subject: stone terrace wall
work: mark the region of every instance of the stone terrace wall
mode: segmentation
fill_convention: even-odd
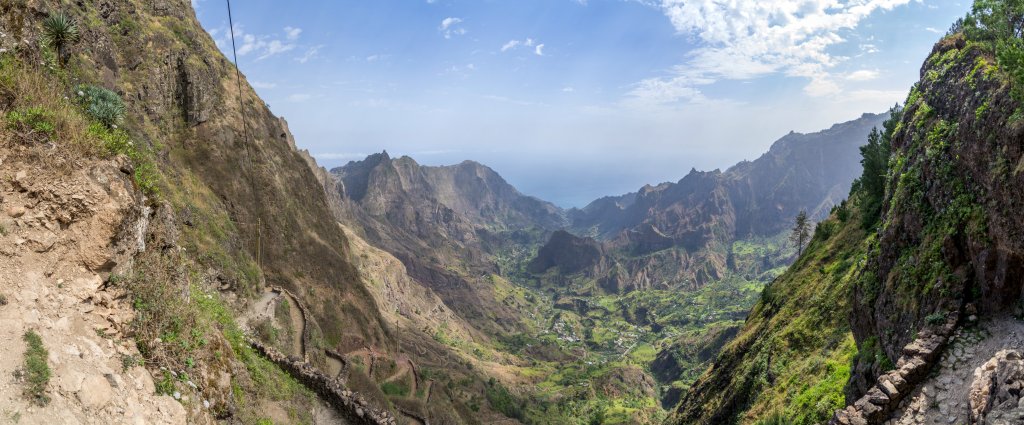
[[[897,409],[901,401],[915,389],[917,385],[924,381],[939,358],[943,348],[956,328],[959,315],[953,314],[948,318],[946,323],[936,329],[926,329],[921,332],[918,338],[905,346],[894,370],[888,372],[879,377],[876,384],[863,396],[851,405],[836,412],[829,424],[834,425],[876,425],[885,422],[891,413]]]
[[[339,413],[354,424],[365,425],[396,425],[396,419],[387,411],[370,406],[366,399],[343,386],[340,381],[325,375],[313,366],[306,362],[293,360],[274,349],[250,338],[247,342],[259,353],[276,364],[306,386],[321,396],[324,400],[337,409]]]

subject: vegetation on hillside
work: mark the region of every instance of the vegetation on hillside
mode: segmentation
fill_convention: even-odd
[[[851,311],[850,291],[862,279],[869,250],[875,238],[870,232],[878,221],[885,194],[885,182],[891,139],[902,114],[902,108],[896,106],[890,110],[891,116],[880,129],[871,132],[865,146],[861,148],[863,174],[852,186],[849,199],[834,208],[829,218],[817,224],[807,248],[787,271],[766,286],[739,333],[722,351],[713,364],[684,397],[673,420],[679,424],[756,423],[762,425],[782,423],[798,425],[820,423],[828,420],[836,409],[845,405],[845,388],[851,376],[851,368],[856,358],[885,358],[876,346],[864,345],[858,351],[848,318]]]
[[[501,339],[496,347],[481,347],[486,358],[490,352],[510,354],[528,361],[526,365],[512,366],[530,385],[508,388],[514,403],[497,401],[489,395],[488,402],[499,411],[509,413],[529,424],[625,424],[662,422],[673,405],[718,351],[740,328],[749,309],[757,300],[765,283],[786,269],[773,264],[784,263],[795,254],[796,248],[788,243],[786,232],[771,237],[751,238],[734,242],[730,248],[729,274],[698,288],[649,289],[607,294],[594,278],[582,272],[565,276],[554,268],[539,276],[525,273],[525,263],[534,256],[529,254],[514,256],[503,269],[517,284],[527,303],[537,309],[537,332]],[[465,342],[453,342],[453,346],[463,346]],[[498,276],[494,280],[508,283]]]
[[[125,356],[122,360],[124,367],[147,366],[154,374],[158,393],[189,393],[197,385],[204,390],[203,399],[213,402],[210,411],[219,416],[232,415],[244,424],[264,421],[267,401],[283,407],[291,423],[309,423],[319,401],[314,394],[249,346],[230,309],[217,292],[210,290],[210,283],[217,282],[209,273],[216,273],[218,278],[259,281],[251,258],[239,258],[231,248],[233,236],[227,230],[233,226],[223,207],[206,201],[217,198],[207,188],[193,184],[167,184],[167,163],[161,163],[157,151],[164,147],[149,137],[141,116],[131,113],[121,96],[105,87],[83,57],[71,54],[68,47],[81,37],[76,19],[59,13],[40,23],[47,41],[36,48],[0,49],[0,138],[11,143],[52,145],[68,155],[54,157],[56,167],[76,165],[66,158],[123,161],[122,171],[129,172],[140,191],[148,196],[150,205],[156,207],[166,201],[173,205],[190,204],[194,220],[224,230],[202,234],[190,228],[182,232],[180,241],[188,250],[164,244],[172,222],[157,223],[156,249],[140,254],[130,275],[111,274],[107,290],[124,292],[137,311],[134,321],[126,324],[125,336],[134,340],[143,357]],[[46,402],[46,388],[51,373],[47,363],[47,352],[38,335],[30,331],[23,335],[27,346],[22,374],[26,396],[41,404]],[[19,7],[4,5],[4,18],[31,25]],[[215,381],[224,374],[231,377],[224,400],[218,397]],[[191,182],[187,169],[170,170],[174,177]],[[204,246],[198,239],[216,240]],[[97,13],[87,7],[83,14]]]
[[[41,337],[34,330],[28,330],[23,334],[23,339],[26,344],[23,367],[18,371],[25,383],[24,395],[36,404],[42,406],[49,402],[49,398],[46,394],[47,386],[52,373],[48,364],[48,351],[43,345]]]
[[[789,424],[815,424],[827,419],[834,409],[844,405],[843,389],[849,377],[852,359],[857,353],[847,320],[849,288],[862,267],[867,245],[866,234],[860,225],[858,199],[854,197],[836,208],[829,219],[819,223],[805,252],[788,270],[766,287],[736,338],[725,347],[712,366],[697,382],[681,403],[675,421],[682,424],[700,423],[765,422],[782,419]]]
[[[896,105],[882,128],[872,132],[861,151],[863,172],[852,188],[849,200],[834,210],[830,219],[819,224],[809,248],[785,273],[766,288],[739,335],[729,344],[680,405],[674,421],[683,424],[741,423],[774,424],[811,424],[826,421],[849,394],[856,394],[880,372],[891,368],[900,348],[925,326],[938,324],[964,300],[978,300],[983,289],[971,283],[971,259],[965,251],[975,252],[975,246],[991,246],[987,215],[1003,201],[987,197],[981,187],[1000,189],[1014,174],[1013,161],[1006,158],[1015,147],[990,148],[1008,132],[1019,135],[1024,66],[1024,1],[977,0],[971,12],[940,41],[922,69],[922,80],[911,89],[904,106]],[[884,325],[873,324],[874,317],[883,317]],[[1006,102],[1006,89],[1015,102]]]
[[[994,52],[1000,68],[1012,81],[1011,95],[1018,101],[1024,100],[1024,2],[1017,0],[974,0],[971,12],[951,28],[951,33],[963,32],[969,40],[982,44],[988,50]]]

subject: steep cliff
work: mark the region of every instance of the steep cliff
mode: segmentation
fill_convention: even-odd
[[[592,235],[604,242],[612,264],[600,278],[608,292],[622,292],[643,289],[695,288],[720,279],[732,272],[756,276],[792,260],[788,258],[772,258],[755,268],[729,269],[733,241],[776,236],[789,229],[793,218],[801,210],[807,211],[814,220],[825,218],[831,208],[842,200],[860,169],[857,164],[858,148],[863,145],[870,130],[880,125],[887,115],[865,114],[859,119],[835,125],[820,132],[808,134],[790,133],[774,143],[769,151],[754,161],[744,161],[724,171],[700,172],[694,170],[677,182],[644,187],[636,193],[599,199],[582,209],[568,211],[573,231],[583,235]]]
[[[937,43],[921,70],[921,79],[909,94],[903,119],[895,130],[877,244],[872,247],[867,269],[853,292],[852,328],[860,346],[876,343],[885,356],[857,361],[847,400],[856,404],[848,417],[864,417],[873,423],[900,415],[899,402],[914,397],[930,404],[945,391],[966,393],[971,369],[1004,348],[1019,348],[1012,331],[1002,335],[992,333],[1021,313],[1024,223],[1016,212],[1024,185],[1021,114],[1019,44],[1020,7],[1011,2],[977,2],[973,12],[950,34]],[[979,406],[965,399],[949,406],[942,404],[940,417],[954,421],[981,420],[992,405]],[[933,373],[956,377],[954,386],[919,395],[914,389],[927,387],[928,375],[913,373],[916,360]],[[888,402],[865,403],[860,396],[874,394],[896,377],[909,383],[887,397]],[[964,359],[960,348],[976,330],[983,334],[975,357]],[[938,364],[945,346],[959,347],[944,353],[951,361]],[[933,416],[926,407],[921,415]]]
[[[1022,330],[1022,223],[1016,211],[1024,185],[1021,108],[1022,9],[1016,2],[976,1],[972,12],[935,45],[904,105],[864,154],[865,173],[854,188],[849,206],[857,220],[847,220],[825,245],[821,243],[822,222],[808,251],[785,274],[769,286],[741,332],[679,404],[677,423],[818,423],[830,419],[832,424],[1018,423],[1024,416],[1020,406]],[[834,416],[826,411],[844,405]],[[872,184],[874,172],[881,180]]]
[[[345,187],[341,197],[341,217],[356,224],[355,229],[374,245],[386,250],[403,262],[413,278],[434,291],[460,316],[489,336],[524,330],[521,311],[498,300],[493,287],[486,280],[488,275],[498,274],[514,260],[508,256],[523,256],[523,246],[535,243],[541,235],[564,225],[563,211],[552,204],[521,194],[490,168],[471,161],[440,167],[421,166],[410,157],[392,158],[385,152],[333,169],[330,173]]]
[[[724,172],[701,173],[694,170],[678,182],[645,187],[636,193],[600,199],[582,209],[569,211],[573,229],[585,234],[593,234],[602,239],[613,239],[622,231],[635,228],[644,223],[651,224],[684,245],[700,238],[700,225],[707,226],[706,218],[718,212],[715,208],[728,208],[731,213],[729,230],[741,236],[774,234],[786,228],[791,218],[801,210],[807,210],[815,220],[825,218],[830,208],[844,198],[852,181],[859,175],[858,150],[871,129],[878,126],[885,119],[885,115],[865,114],[858,119],[834,125],[829,129],[809,134],[791,133],[774,142],[768,152],[754,160],[738,163]],[[724,191],[718,199],[706,195],[716,190]],[[729,206],[720,206],[725,201]]]
[[[247,338],[264,336],[261,332],[248,333],[245,313],[267,286],[286,290],[297,308],[298,356],[327,371],[328,353],[370,349],[387,356],[398,356],[397,337],[378,311],[376,301],[350,257],[350,244],[336,220],[321,181],[295,147],[284,121],[273,115],[243,78],[239,94],[234,69],[196,20],[191,2],[171,0],[150,2],[124,0],[92,2],[22,1],[0,3],[0,108],[4,115],[4,149],[25,145],[65,150],[79,155],[87,168],[114,159],[133,185],[134,209],[111,219],[139,246],[137,251],[122,249],[116,260],[88,266],[104,280],[93,298],[80,301],[113,318],[103,332],[119,346],[138,347],[138,354],[119,349],[126,369],[143,363],[150,371],[158,393],[184,400],[190,421],[204,423],[215,419],[251,423],[266,419],[283,422],[332,420],[338,414],[366,422],[378,406],[354,407],[319,418],[321,412],[331,412],[310,390],[248,345]],[[43,37],[43,20],[63,14],[76,25],[80,37],[59,49]],[[7,167],[54,171],[70,165],[40,160],[38,154],[6,157]],[[99,97],[116,105],[102,116],[90,105]],[[116,248],[110,240],[96,240],[96,250]],[[63,256],[55,261],[70,267],[75,260]],[[378,408],[395,411],[395,406],[384,399]],[[119,398],[125,391],[115,391],[113,404],[125,405]],[[133,312],[130,319],[121,319],[120,308]],[[113,374],[106,376],[112,386],[119,385]]]

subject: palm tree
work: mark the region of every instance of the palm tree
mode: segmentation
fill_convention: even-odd
[[[76,21],[63,12],[57,12],[52,14],[43,21],[43,26],[44,40],[57,51],[59,61],[62,66],[66,64],[69,56],[68,47],[80,39],[80,33]]]

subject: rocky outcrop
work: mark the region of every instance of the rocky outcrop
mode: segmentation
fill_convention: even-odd
[[[521,194],[492,169],[472,161],[465,161],[456,165],[435,167],[419,165],[410,157],[392,158],[385,151],[331,170],[332,174],[344,183],[350,199],[358,203],[373,216],[387,216],[390,221],[397,217],[385,209],[416,207],[421,211],[441,208],[445,210],[434,224],[443,227],[456,216],[472,227],[489,229],[493,231],[535,227],[554,229],[562,227],[565,222],[561,209],[547,202]]]
[[[135,340],[126,336],[136,317],[131,300],[105,283],[108,275],[131,269],[133,256],[146,246],[136,233],[145,234],[150,210],[124,169],[126,161],[77,155],[62,145],[34,143],[0,129],[0,307],[0,373],[5,379],[0,391],[6,421],[28,424],[50,424],[56,420],[74,423],[131,423],[178,424],[199,423],[211,418],[211,405],[187,408],[170,396],[155,393],[153,375],[143,367],[122,362],[122,358],[142,358]],[[42,360],[48,369],[40,394],[27,393],[25,335],[31,330],[49,353]],[[218,409],[225,406],[213,391],[189,393],[198,400],[215,400]],[[159,246],[159,241],[151,240],[152,246]]]
[[[571,274],[589,270],[599,265],[603,255],[602,247],[593,238],[583,238],[577,237],[566,231],[560,230],[553,233],[548,242],[540,248],[536,257],[528,264],[527,269],[532,273],[543,273],[553,267],[558,267],[560,272],[566,274]]]
[[[971,422],[978,424],[1011,424],[1024,423],[1024,357],[1019,350],[1002,350],[980,367],[974,371],[970,394]]]
[[[799,210],[807,210],[815,220],[826,217],[831,207],[841,201],[847,194],[851,183],[860,173],[858,147],[863,145],[869,130],[880,125],[887,115],[865,114],[859,119],[835,125],[821,132],[808,134],[790,133],[774,143],[769,151],[754,161],[744,161],[723,172],[699,172],[694,170],[678,182],[643,187],[638,193],[600,199],[582,209],[569,211],[573,229],[582,234],[594,233],[600,239],[614,238],[621,232],[635,228],[645,223],[652,224],[670,237],[693,244],[700,243],[701,233],[695,231],[703,226],[712,226],[714,221],[728,221],[726,231],[741,235],[771,235],[785,229]],[[732,218],[728,220],[722,213],[731,212]]]
[[[887,358],[898,359],[900,350],[936,315],[957,314],[976,304],[979,317],[989,317],[1019,310],[1024,282],[1019,278],[1024,269],[1024,218],[1018,213],[1020,188],[1024,187],[1024,174],[1011,170],[1024,161],[1024,144],[1020,143],[1023,127],[1013,117],[1020,104],[1010,96],[1010,85],[995,68],[996,58],[979,43],[968,43],[963,34],[950,35],[937,43],[921,70],[921,79],[908,98],[898,129],[893,136],[888,187],[876,249],[868,259],[868,270],[854,290],[852,321],[854,335],[860,344],[876,337]],[[880,372],[864,358],[855,368],[853,396],[863,394],[872,383],[870,377]]]

